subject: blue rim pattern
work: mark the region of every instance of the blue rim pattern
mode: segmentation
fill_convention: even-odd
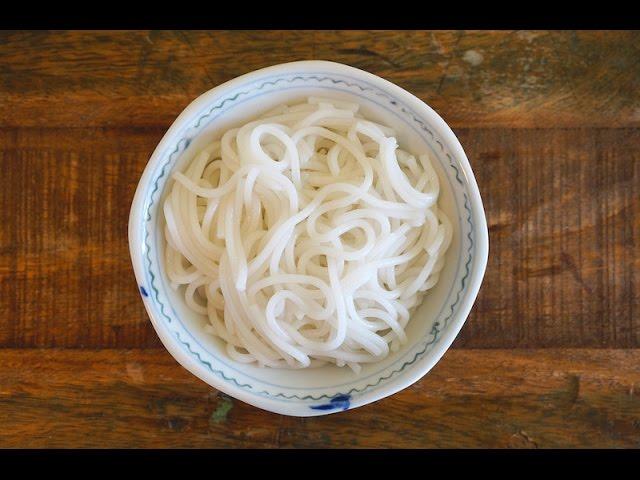
[[[204,360],[198,352],[194,350],[188,340],[183,338],[178,331],[172,331],[179,342],[188,353],[202,365],[222,379],[259,396],[283,400],[316,401],[325,399],[331,402],[323,406],[310,406],[320,410],[343,407],[345,397],[347,410],[352,393],[363,393],[378,386],[384,381],[390,379],[423,357],[429,348],[436,344],[441,332],[455,312],[455,308],[459,302],[470,274],[470,267],[473,257],[474,242],[473,237],[472,211],[467,193],[463,190],[464,206],[467,213],[468,232],[466,236],[469,241],[466,253],[468,257],[464,265],[465,271],[455,298],[442,325],[437,321],[433,324],[423,348],[415,353],[411,359],[403,362],[401,366],[392,370],[389,374],[381,376],[375,382],[367,384],[363,387],[355,387],[344,393],[323,394],[318,396],[277,393],[271,393],[266,390],[257,390],[250,384],[241,382],[221,370],[214,368],[210,361]],[[433,131],[409,109],[395,99],[379,89],[359,80],[349,78],[349,81],[324,75],[307,74],[282,75],[274,80],[263,81],[247,90],[242,90],[232,95],[228,95],[205,113],[199,115],[193,126],[186,132],[192,132],[192,137],[203,124],[203,120],[212,116],[213,112],[222,109],[225,104],[231,104],[243,96],[247,96],[268,86],[274,86],[281,82],[293,83],[297,81],[306,82],[315,81],[319,83],[330,81],[333,85],[343,84],[349,87],[356,87],[362,91],[372,91],[376,96],[383,97],[389,105],[396,107],[429,135],[449,161],[449,166],[454,170],[456,182],[464,188],[465,184],[460,177],[460,173],[450,153],[446,151],[442,142],[435,138]],[[146,271],[151,292],[141,285],[140,292],[159,306],[159,311],[168,324],[172,324],[172,318],[165,311],[165,306],[160,297],[160,291],[156,285],[157,278],[153,271],[151,258],[150,229],[153,225],[152,206],[159,191],[161,181],[166,174],[167,167],[173,164],[175,157],[189,146],[191,138],[185,133],[162,165],[159,175],[154,178],[152,191],[145,197],[149,199],[144,232],[145,257],[148,265]],[[394,365],[389,365],[382,370],[387,370]],[[396,363],[400,363],[403,359],[399,359]]]

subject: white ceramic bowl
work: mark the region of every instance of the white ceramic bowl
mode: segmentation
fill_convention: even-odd
[[[427,373],[447,350],[462,326],[476,298],[485,270],[488,254],[488,234],[482,202],[469,162],[457,138],[442,118],[423,102],[398,86],[367,72],[341,64],[323,61],[304,61],[278,65],[249,73],[210,90],[193,101],[177,118],[154,151],[140,180],[131,208],[129,223],[130,250],[135,274],[146,310],[163,344],[180,364],[208,384],[237,399],[269,411],[296,416],[313,416],[347,410],[379,400],[409,386]],[[284,102],[302,98],[309,95],[328,96],[359,102],[366,116],[396,128],[400,145],[412,151],[429,150],[437,161],[435,166],[441,178],[441,205],[454,224],[454,236],[440,280],[411,319],[407,328],[409,343],[379,363],[364,366],[359,375],[349,369],[328,366],[317,369],[281,370],[236,363],[226,355],[221,341],[203,332],[206,319],[187,308],[182,296],[171,289],[164,271],[164,243],[162,205],[170,173],[188,162],[198,150],[215,136]]]

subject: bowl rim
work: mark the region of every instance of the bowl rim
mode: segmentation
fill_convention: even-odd
[[[268,75],[296,70],[322,69],[337,74],[345,74],[360,78],[390,93],[404,102],[437,129],[439,134],[462,168],[473,213],[474,251],[473,266],[465,292],[456,312],[431,350],[393,381],[358,396],[358,401],[348,405],[349,409],[355,408],[380,400],[408,387],[427,374],[442,357],[456,337],[466,320],[478,294],[487,265],[489,246],[488,232],[483,204],[477,184],[468,159],[457,137],[447,123],[427,104],[406,90],[374,74],[340,63],[321,60],[306,60],[279,64],[256,70],[234,78],[215,87],[198,96],[181,112],[168,129],[152,153],[139,180],[131,206],[128,226],[129,248],[135,276],[140,289],[144,305],[153,327],[164,346],[179,364],[212,387],[241,401],[271,412],[295,416],[313,416],[334,413],[347,409],[312,410],[308,408],[298,409],[295,404],[283,403],[267,397],[258,397],[237,386],[218,377],[197,362],[180,347],[177,340],[158,317],[143,286],[145,282],[143,255],[144,247],[139,242],[143,221],[146,189],[152,178],[155,168],[162,159],[162,152],[176,141],[176,135],[185,129],[194,116],[221,94],[249,81],[255,81]]]

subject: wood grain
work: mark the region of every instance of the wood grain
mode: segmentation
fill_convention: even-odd
[[[302,419],[271,414],[220,395],[180,367],[165,351],[84,351],[32,350],[0,350],[0,447],[250,447],[261,448],[288,447],[306,448],[348,447],[526,447],[640,447],[640,351],[566,350],[523,351],[477,350],[451,350],[428,376],[404,391],[379,402],[335,415]]]
[[[490,256],[484,283],[472,314],[455,345],[476,348],[596,347],[621,348],[640,346],[639,287],[636,273],[640,268],[638,249],[640,209],[636,188],[640,185],[640,136],[637,129],[457,129],[470,158],[483,196],[490,232]],[[0,232],[0,347],[70,347],[115,348],[160,347],[142,306],[130,264],[127,236],[128,213],[135,188],[147,159],[163,132],[157,129],[80,129],[0,128],[0,161],[7,173],[0,178],[0,221],[5,227]]]
[[[14,129],[0,131],[0,163],[4,172],[0,177],[0,288],[0,346],[101,347],[160,346],[141,304],[131,266],[127,235],[128,214],[137,183],[151,152],[163,134],[158,130],[113,129]]]
[[[319,59],[338,61],[367,70],[402,86],[430,104],[454,127],[640,126],[640,32],[553,31],[213,31],[31,32],[0,32],[0,126],[167,126],[194,97],[225,81],[258,68],[294,60]]]
[[[604,347],[635,348],[640,347],[640,285],[637,274],[639,270],[640,202],[637,192],[640,181],[640,129],[561,129],[532,130],[475,129],[457,131],[469,157],[482,195],[489,228],[490,254],[484,282],[473,312],[455,345],[477,348]]]
[[[640,322],[639,307],[640,149],[640,31],[562,31],[226,31],[204,32],[156,31],[0,31],[0,426],[1,447],[640,447]],[[372,405],[324,418],[298,419],[270,414],[220,395],[180,367],[162,347],[144,311],[129,260],[127,230],[129,208],[140,175],[155,146],[178,113],[199,94],[238,75],[273,64],[300,59],[326,59],[350,64],[389,79],[428,102],[454,127],[470,159],[483,197],[490,233],[490,256],[484,283],[470,317],[450,351],[427,377],[404,391]]]

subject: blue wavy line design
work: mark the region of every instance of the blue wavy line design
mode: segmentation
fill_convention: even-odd
[[[374,383],[370,383],[360,388],[354,387],[347,392],[330,395],[324,394],[318,396],[308,395],[301,396],[296,394],[288,395],[281,393],[274,394],[264,390],[257,392],[251,384],[243,384],[234,378],[228,376],[221,370],[214,369],[210,362],[203,360],[200,354],[193,350],[190,343],[182,339],[177,331],[173,332],[178,340],[201,364],[206,366],[210,371],[227,381],[232,382],[239,387],[254,391],[255,394],[271,398],[280,398],[288,400],[315,401],[326,399],[330,401],[336,398],[347,398],[347,409],[352,393],[363,393],[369,389],[377,387],[380,383],[403,371],[406,367],[411,365],[424,355],[428,349],[438,341],[441,330],[439,322],[435,322],[430,332],[431,338],[425,342],[423,348],[415,353],[412,359],[405,362],[400,367],[393,370],[387,375],[381,377]],[[343,84],[350,87],[355,87],[363,91],[371,91],[377,96],[386,98],[391,105],[398,106],[397,101],[385,93],[374,89],[340,79],[336,79],[325,76],[312,75],[304,76],[297,75],[289,78],[281,78],[271,81],[265,81],[251,89],[238,92],[234,95],[226,98],[198,118],[193,128],[199,128],[204,119],[210,117],[215,110],[220,110],[227,102],[233,102],[242,96],[261,90],[268,85],[274,86],[281,82],[292,83],[297,80],[304,81],[315,80],[319,82],[329,81],[335,84]],[[470,227],[467,237],[469,241],[468,258],[465,264],[465,273],[460,283],[460,288],[447,316],[444,320],[442,328],[446,327],[455,310],[470,274],[470,266],[473,258],[472,253],[474,244],[472,236],[473,228],[472,213],[466,192],[464,192],[464,207],[468,214],[466,219]],[[177,142],[175,147],[162,167],[149,196],[150,200],[147,208],[146,222],[152,221],[151,209],[155,201],[154,197],[159,189],[160,180],[165,176],[167,167],[172,164],[175,155],[186,149],[191,142],[191,138],[183,137]],[[173,319],[164,311],[164,304],[160,299],[160,292],[155,284],[156,276],[153,272],[150,255],[151,247],[149,243],[149,229],[147,224],[145,231],[144,243],[146,247],[145,257],[147,261],[151,287],[155,297],[151,297],[159,306],[162,315],[170,325]],[[407,115],[436,141],[449,161],[449,165],[455,172],[455,178],[460,185],[465,186],[459,175],[459,169],[455,166],[451,155],[445,151],[443,143],[435,139],[433,131],[426,126],[424,122],[415,116],[412,112],[401,106],[400,110]],[[334,408],[342,408],[342,403]],[[317,409],[326,409],[324,405]]]
[[[459,177],[459,171],[457,167],[455,165],[451,164],[450,166],[455,170],[456,174],[456,180],[462,185],[463,183],[461,179]]]
[[[416,362],[427,350],[430,346],[435,344],[441,331],[437,327],[439,322],[436,322],[432,327],[430,334],[433,335],[432,339],[426,343],[423,349],[415,354],[412,360],[407,361],[399,368],[391,372],[386,376],[381,377],[377,382],[368,384],[364,387],[358,388],[355,387],[349,390],[344,394],[337,394],[340,395],[350,395],[353,393],[362,393],[370,388],[378,386],[381,382],[390,378],[403,370],[408,366]],[[263,390],[260,394],[265,394],[290,400],[292,399],[307,400],[315,400],[328,399],[333,398],[329,395],[325,394],[315,397],[312,395],[306,395],[302,397],[295,395],[287,395],[280,393],[273,395]]]
[[[457,304],[459,302],[460,296],[463,290],[467,279],[470,274],[470,266],[472,259],[473,240],[471,236],[471,231],[473,227],[471,220],[471,210],[466,193],[464,193],[464,208],[468,211],[467,221],[470,226],[470,230],[467,236],[470,242],[468,249],[469,258],[465,264],[465,274],[461,281],[461,287],[458,291],[456,295],[456,299],[454,303],[450,306],[450,312],[445,321],[445,327],[452,316],[453,316],[454,308]]]
[[[181,339],[179,332],[174,332],[176,337],[180,343],[184,345],[192,355],[196,356],[200,362],[202,364],[208,367],[210,371],[221,376],[224,380],[233,382],[238,386],[242,388],[253,388],[248,384],[242,384],[238,382],[235,378],[226,376],[223,371],[214,369],[211,364],[211,363],[202,359],[199,353],[193,350],[192,349],[190,344]]]
[[[316,80],[320,82],[328,80],[335,84],[343,83],[348,86],[359,88],[362,91],[373,91],[373,88],[369,87],[363,87],[360,85],[342,80],[338,80],[327,77],[321,77],[316,75],[312,75],[307,77],[297,76],[289,78],[281,78],[271,81],[264,81],[259,87],[249,90],[239,92],[234,95],[225,99],[220,103],[212,108],[205,114],[200,117],[193,127],[198,128],[203,120],[211,115],[213,111],[221,109],[227,102],[231,102],[237,100],[240,96],[249,94],[255,91],[260,90],[268,85],[275,86],[279,83],[282,82],[292,83],[297,80],[301,81]],[[383,93],[374,91],[375,94],[387,98],[391,98]],[[422,127],[426,129],[426,126],[420,120],[413,118],[420,123]],[[428,130],[433,138],[433,133]],[[391,100],[392,104],[397,104],[392,100]]]

